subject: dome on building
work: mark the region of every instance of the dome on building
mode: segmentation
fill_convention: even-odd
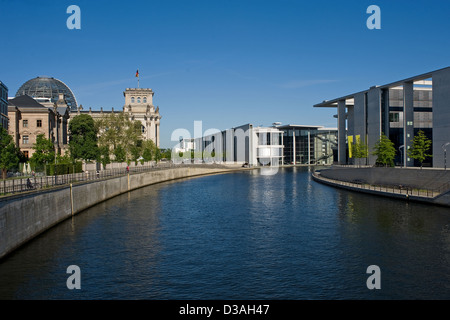
[[[26,81],[17,91],[15,97],[17,97],[25,94],[32,97],[38,101],[45,101],[57,102],[59,98],[59,94],[63,93],[68,106],[70,107],[70,110],[77,110],[77,102],[75,97],[73,93],[69,87],[61,81],[52,77],[42,76]]]

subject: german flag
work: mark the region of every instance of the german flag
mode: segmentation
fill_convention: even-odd
[[[139,70],[137,70],[136,73],[136,77],[139,77]]]

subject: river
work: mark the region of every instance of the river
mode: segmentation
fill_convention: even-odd
[[[111,199],[87,210],[45,232],[0,262],[0,299],[284,299],[288,300],[319,299],[450,299],[450,209],[442,207],[413,203],[337,189],[312,181],[310,167],[282,168],[276,175],[262,175],[256,170],[186,179],[149,186]],[[79,266],[81,289],[68,290],[66,282],[70,275],[66,269],[73,265]],[[369,289],[367,268],[374,265],[379,267],[378,279],[381,289]]]

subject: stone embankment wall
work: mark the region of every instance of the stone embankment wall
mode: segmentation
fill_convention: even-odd
[[[414,168],[394,168],[372,167],[370,168],[336,168],[321,170],[321,176],[335,180],[350,182],[365,183],[372,185],[391,186],[397,187],[401,185],[405,187],[434,190],[440,188],[450,181],[450,170],[437,170]]]
[[[340,167],[336,168],[319,170],[319,175],[313,175],[314,180],[330,185],[351,190],[402,199],[422,202],[450,207],[450,170],[439,170],[411,168],[351,168]],[[389,188],[385,188],[357,187],[365,184],[372,186],[380,186]],[[408,193],[405,189],[417,189],[418,194]],[[339,182],[351,183],[348,185],[343,185]],[[333,181],[325,181],[323,178],[331,179]],[[430,190],[430,197],[426,190]],[[392,191],[389,187],[393,187]]]
[[[6,197],[0,200],[0,259],[28,241],[62,221],[86,209],[110,198],[135,189],[160,182],[195,176],[228,172],[234,169],[207,167],[188,167],[184,168],[177,168],[126,175],[110,179],[97,181],[59,188],[55,190],[43,191],[31,194]]]

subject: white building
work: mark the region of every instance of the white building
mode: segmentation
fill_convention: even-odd
[[[191,139],[183,139],[185,143],[190,143],[194,151],[193,160],[190,153],[185,152],[181,158],[178,151],[174,149],[172,156],[174,162],[214,163],[239,164],[247,164],[251,166],[277,166],[282,164],[283,154],[283,131],[273,127],[255,127],[251,124],[249,124],[217,132],[203,137]]]

